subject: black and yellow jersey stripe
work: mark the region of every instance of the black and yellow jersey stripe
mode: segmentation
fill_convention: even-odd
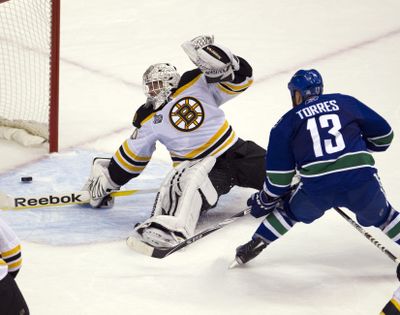
[[[381,312],[380,315],[400,315],[400,306],[399,302],[396,298],[392,298],[385,306]]]
[[[18,245],[13,248],[9,250],[0,253],[0,279],[4,277],[6,273],[9,273],[14,276],[18,273],[20,269],[22,264],[22,260],[21,249],[20,245]]]
[[[136,154],[130,149],[127,141],[125,141],[119,148],[116,152],[114,156],[118,162],[128,173],[135,174],[139,174],[146,166],[150,160],[151,156],[141,156]]]
[[[136,128],[132,135],[121,145],[112,158],[108,169],[112,180],[119,185],[123,185],[133,178],[137,176],[144,170],[156,148],[156,142],[163,144],[169,152],[174,165],[186,160],[196,160],[212,155],[216,157],[220,156],[237,142],[238,137],[226,119],[221,106],[246,90],[253,82],[251,66],[242,58],[238,57],[240,62],[240,68],[235,71],[233,80],[229,81],[212,82],[207,80],[207,76],[198,69],[185,72],[182,76],[176,89],[172,90],[167,102],[155,110],[149,104],[141,106],[136,112],[133,123]]]
[[[225,93],[233,95],[242,93],[243,92],[253,83],[253,80],[250,80],[244,84],[234,84],[227,82],[222,82],[217,84],[217,86],[219,89]]]
[[[199,147],[184,155],[185,156],[180,156],[176,153],[170,152],[171,157],[174,163],[174,166],[185,160],[191,160],[200,159],[210,155],[218,155],[227,149],[234,144],[237,139],[236,133],[233,130],[229,124],[225,119],[225,121],[218,131],[205,143]]]
[[[172,98],[175,98],[189,88],[195,84],[201,77],[202,73],[199,69],[194,69],[196,70],[189,71],[187,72],[183,75],[177,88],[172,94]]]

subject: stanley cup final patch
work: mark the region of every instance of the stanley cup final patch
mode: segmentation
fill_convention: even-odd
[[[163,116],[160,114],[156,114],[155,116],[154,114],[153,122],[154,124],[158,124],[162,122],[163,120]]]
[[[204,111],[203,107],[200,102],[196,99],[192,97],[185,97],[176,102],[172,107],[169,114],[170,121],[173,126],[180,131],[186,132],[190,132],[200,127],[204,120]]]

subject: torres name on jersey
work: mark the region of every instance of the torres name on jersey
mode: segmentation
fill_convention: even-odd
[[[325,94],[311,98],[287,112],[271,131],[268,147],[266,163],[267,180],[264,188],[273,195],[279,196],[288,191],[293,177],[297,171],[302,179],[302,183],[318,189],[336,182],[346,174],[354,178],[355,173],[349,175],[348,171],[360,169],[367,169],[374,173],[374,160],[370,151],[384,151],[389,147],[393,138],[393,132],[386,120],[370,108],[353,97],[341,94]]]

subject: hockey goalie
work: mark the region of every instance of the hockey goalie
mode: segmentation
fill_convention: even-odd
[[[246,60],[233,54],[230,50],[214,42],[214,36],[202,35],[184,43],[182,47],[196,67],[180,76],[175,67],[168,63],[159,63],[151,65],[143,74],[143,83],[144,91],[147,98],[145,104],[139,107],[133,119],[134,131],[131,137],[124,141],[111,159],[97,159],[93,162],[91,175],[84,188],[89,191],[91,198],[90,203],[94,208],[112,206],[113,202],[109,195],[131,180],[139,176],[150,160],[158,141],[166,147],[170,154],[174,167],[164,180],[156,199],[151,217],[136,227],[134,236],[154,247],[172,247],[181,241],[193,236],[201,212],[215,206],[219,197],[229,192],[233,186],[248,187],[261,190],[264,182],[264,163],[265,149],[251,141],[246,141],[239,138],[228,122],[220,106],[244,92],[252,83],[252,69]]]

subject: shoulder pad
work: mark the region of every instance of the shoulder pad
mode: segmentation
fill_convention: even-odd
[[[199,75],[202,73],[200,69],[196,68],[196,69],[189,71],[186,72],[182,75],[177,88],[178,89],[183,86],[187,84],[197,77]]]
[[[178,85],[176,89],[171,90],[171,93],[172,97],[176,97],[179,94],[189,86],[191,85],[191,82],[195,82],[198,77],[202,74],[201,70],[197,68],[198,69],[196,69],[189,71],[186,72],[182,75]]]
[[[145,104],[143,104],[143,105],[139,107],[134,116],[132,123],[134,127],[139,128],[140,128],[143,121],[150,115],[156,111],[150,106],[145,106]]]

